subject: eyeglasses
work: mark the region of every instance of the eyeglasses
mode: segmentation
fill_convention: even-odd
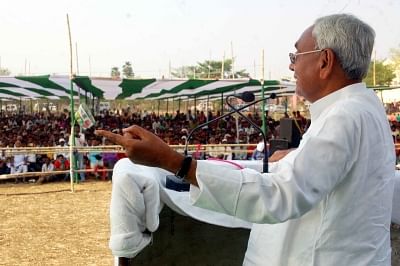
[[[297,56],[302,55],[314,53],[323,51],[323,49],[316,49],[318,50],[306,51],[308,52],[294,53],[289,53],[289,56],[291,64],[295,64],[296,62]]]

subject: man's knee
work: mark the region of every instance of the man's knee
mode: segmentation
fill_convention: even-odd
[[[143,166],[135,164],[128,159],[129,158],[124,158],[117,162],[114,167],[113,172],[112,178],[113,182],[113,186],[118,187],[124,188],[125,187],[129,187],[133,184],[134,180],[133,181],[134,175],[141,173],[142,171]]]
[[[117,173],[115,171],[112,177],[113,183],[113,188],[117,188],[122,189],[127,188],[131,186],[133,181],[132,178],[132,174],[131,174],[127,172],[121,172]]]

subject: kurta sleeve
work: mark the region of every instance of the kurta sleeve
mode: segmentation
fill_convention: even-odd
[[[331,115],[312,124],[302,141],[298,149],[290,153],[284,158],[275,164],[271,173],[260,173],[254,170],[245,168],[241,170],[223,168],[205,161],[198,161],[196,175],[199,187],[192,186],[190,192],[191,202],[196,206],[235,216],[247,221],[255,223],[277,223],[302,216],[322,200],[342,179],[346,178],[349,170],[358,157],[360,128],[352,115],[346,112],[332,111]]]

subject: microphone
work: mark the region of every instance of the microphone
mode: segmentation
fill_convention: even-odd
[[[247,103],[252,102],[255,100],[255,96],[254,93],[247,91],[245,91],[245,92],[237,94],[231,95],[228,96],[227,99],[232,96],[233,97],[239,98],[240,99]],[[233,110],[234,108],[228,104]]]
[[[204,123],[197,126],[191,130],[187,137],[184,151],[184,155],[187,156],[188,154],[188,147],[189,141],[191,138],[194,132],[203,127],[214,122],[226,117],[235,113],[239,113],[241,115],[245,117],[244,115],[240,113],[240,111],[249,107],[257,103],[270,99],[275,99],[277,94],[273,93],[268,97],[254,101],[255,97],[253,93],[249,92],[244,92],[240,94],[234,95],[233,96],[243,99],[243,101],[249,100],[251,103],[245,105],[237,109],[236,108],[232,108],[232,106],[230,105],[232,109],[235,109],[234,110]],[[263,134],[264,140],[264,145],[265,143],[266,145],[266,138],[264,133],[261,134]],[[254,127],[254,123],[252,120],[251,122],[246,118],[247,122],[248,120]],[[268,169],[268,160],[266,165],[266,172]],[[257,128],[262,132],[262,130],[256,125]],[[264,150],[265,153],[266,148],[265,144]],[[264,169],[264,164],[263,167],[263,172],[265,172]],[[264,157],[264,158],[267,157],[264,153]]]
[[[255,127],[262,133],[264,140],[264,150],[263,173],[268,172],[268,158],[266,150],[266,138],[264,132],[252,121],[243,115],[240,111],[253,105],[259,102],[269,99],[275,99],[276,95],[277,94],[273,93],[269,97],[255,101],[255,97],[253,93],[249,92],[245,92],[238,94],[231,96],[237,97],[241,99],[246,102],[251,102],[237,109],[232,107],[228,102],[228,105],[234,110],[230,112],[215,118],[209,121],[199,125],[192,129],[188,135],[186,141],[184,151],[185,158],[188,154],[188,145],[191,138],[194,132],[201,128],[230,115],[237,113],[246,119],[249,123]],[[166,188],[171,189],[177,191],[189,191],[190,185],[188,182],[179,178],[174,175],[166,175]],[[230,97],[229,95],[226,100]]]
[[[229,98],[232,97],[236,97],[241,99],[246,102],[249,102],[254,101],[255,97],[253,93],[251,92],[243,92],[243,93],[235,95],[231,95],[226,98],[226,102],[227,104],[233,111],[237,113],[259,131],[263,138],[264,146],[263,168],[263,173],[267,173],[268,171],[268,158],[267,139],[266,135],[263,131],[259,126],[239,111],[242,109],[237,109],[230,103]],[[267,99],[274,99],[276,98],[276,94],[272,93]]]

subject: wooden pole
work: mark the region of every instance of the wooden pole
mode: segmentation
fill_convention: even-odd
[[[70,106],[71,112],[70,116],[71,120],[70,122],[71,124],[70,145],[70,151],[69,149],[70,157],[70,174],[71,188],[71,192],[74,192],[74,166],[75,164],[73,151],[73,147],[75,144],[74,130],[75,122],[74,108],[73,87],[73,63],[72,42],[69,18],[68,13],[67,16],[67,22],[69,39],[70,57]]]

